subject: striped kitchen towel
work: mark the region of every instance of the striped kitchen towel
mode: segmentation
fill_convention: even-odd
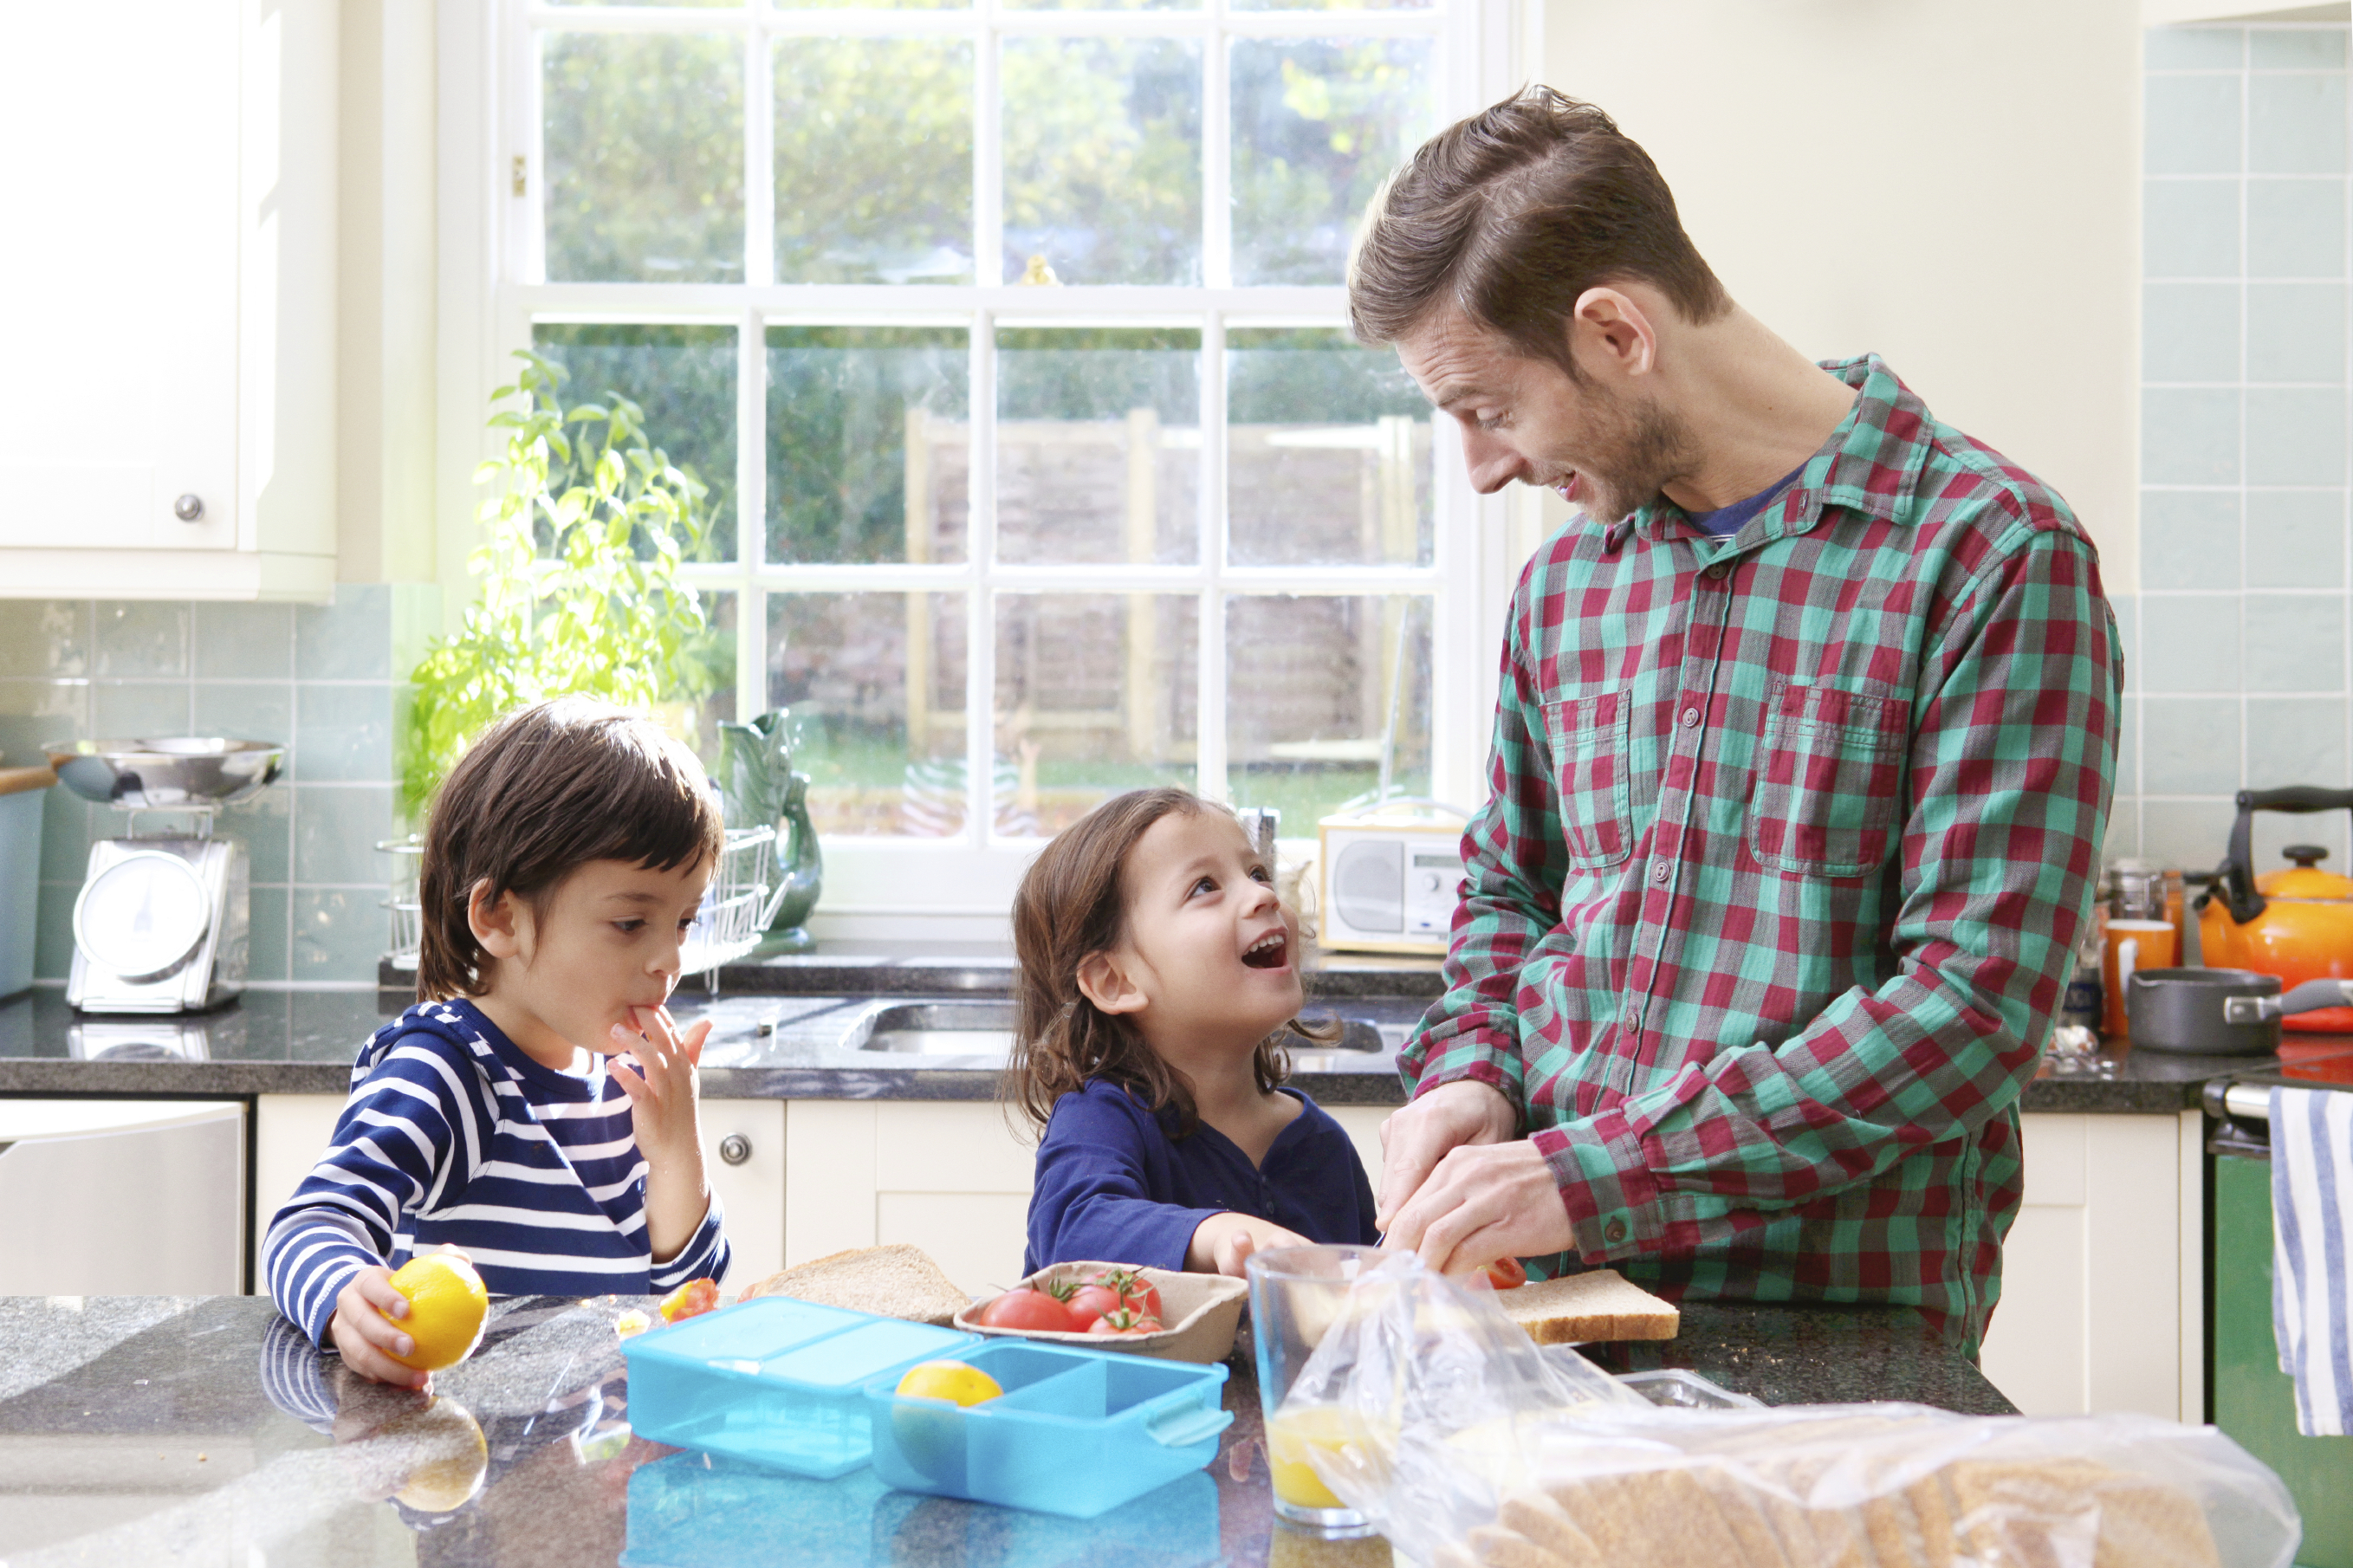
[[[2353,1092],[2274,1086],[2271,1091],[2270,1119],[2274,1226],[2274,1321],[2281,1370],[2295,1380],[2299,1432],[2307,1436],[2353,1434]]]

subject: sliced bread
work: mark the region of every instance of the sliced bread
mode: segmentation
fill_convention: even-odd
[[[1598,1269],[1549,1280],[1535,1280],[1496,1294],[1498,1304],[1539,1344],[1564,1344],[1588,1342],[1672,1339],[1679,1332],[1680,1313],[1675,1306],[1630,1283],[1614,1270]]]
[[[893,1244],[836,1253],[774,1274],[742,1291],[738,1300],[766,1295],[782,1295],[823,1305],[946,1326],[971,1300],[923,1250],[909,1244]]]

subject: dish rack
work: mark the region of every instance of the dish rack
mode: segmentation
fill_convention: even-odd
[[[727,830],[723,852],[699,911],[681,945],[681,975],[711,973],[714,988],[716,970],[755,949],[783,897],[783,888],[775,874],[775,828],[765,826]],[[390,916],[391,962],[397,968],[414,969],[418,964],[423,923],[418,885],[423,848],[420,838],[415,836],[379,842],[375,847],[394,858],[389,895],[381,902]]]

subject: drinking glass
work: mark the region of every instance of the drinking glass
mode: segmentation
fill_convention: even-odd
[[[1317,1475],[1308,1457],[1317,1447],[1331,1448],[1347,1440],[1355,1427],[1347,1411],[1337,1405],[1280,1410],[1285,1395],[1328,1327],[1342,1317],[1342,1306],[1356,1278],[1390,1256],[1372,1247],[1331,1245],[1279,1248],[1254,1255],[1246,1263],[1257,1369],[1275,1510],[1280,1517],[1334,1539],[1370,1534],[1373,1527],[1363,1513],[1345,1507]]]

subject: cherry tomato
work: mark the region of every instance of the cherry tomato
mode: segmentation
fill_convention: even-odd
[[[1495,1260],[1485,1267],[1485,1277],[1492,1287],[1499,1291],[1515,1289],[1526,1283],[1528,1277],[1525,1269],[1517,1258],[1507,1257]]]
[[[1124,1310],[1106,1313],[1089,1326],[1085,1331],[1090,1334],[1109,1337],[1130,1337],[1164,1331],[1158,1317]]]
[[[1067,1301],[1067,1309],[1073,1321],[1082,1329],[1087,1329],[1106,1313],[1124,1310],[1129,1304],[1117,1291],[1103,1284],[1092,1283],[1080,1287]]]
[[[1101,1272],[1088,1282],[1090,1286],[1104,1288],[1116,1293],[1122,1305],[1131,1310],[1157,1319],[1161,1312],[1161,1300],[1157,1289],[1135,1268],[1117,1268]]]
[[[721,1304],[718,1289],[714,1281],[707,1277],[689,1281],[666,1297],[660,1304],[659,1311],[665,1321],[673,1322],[711,1311]]]
[[[1024,1331],[1078,1331],[1079,1326],[1063,1302],[1049,1292],[1024,1287],[1005,1292],[984,1306],[975,1320],[984,1326]]]

